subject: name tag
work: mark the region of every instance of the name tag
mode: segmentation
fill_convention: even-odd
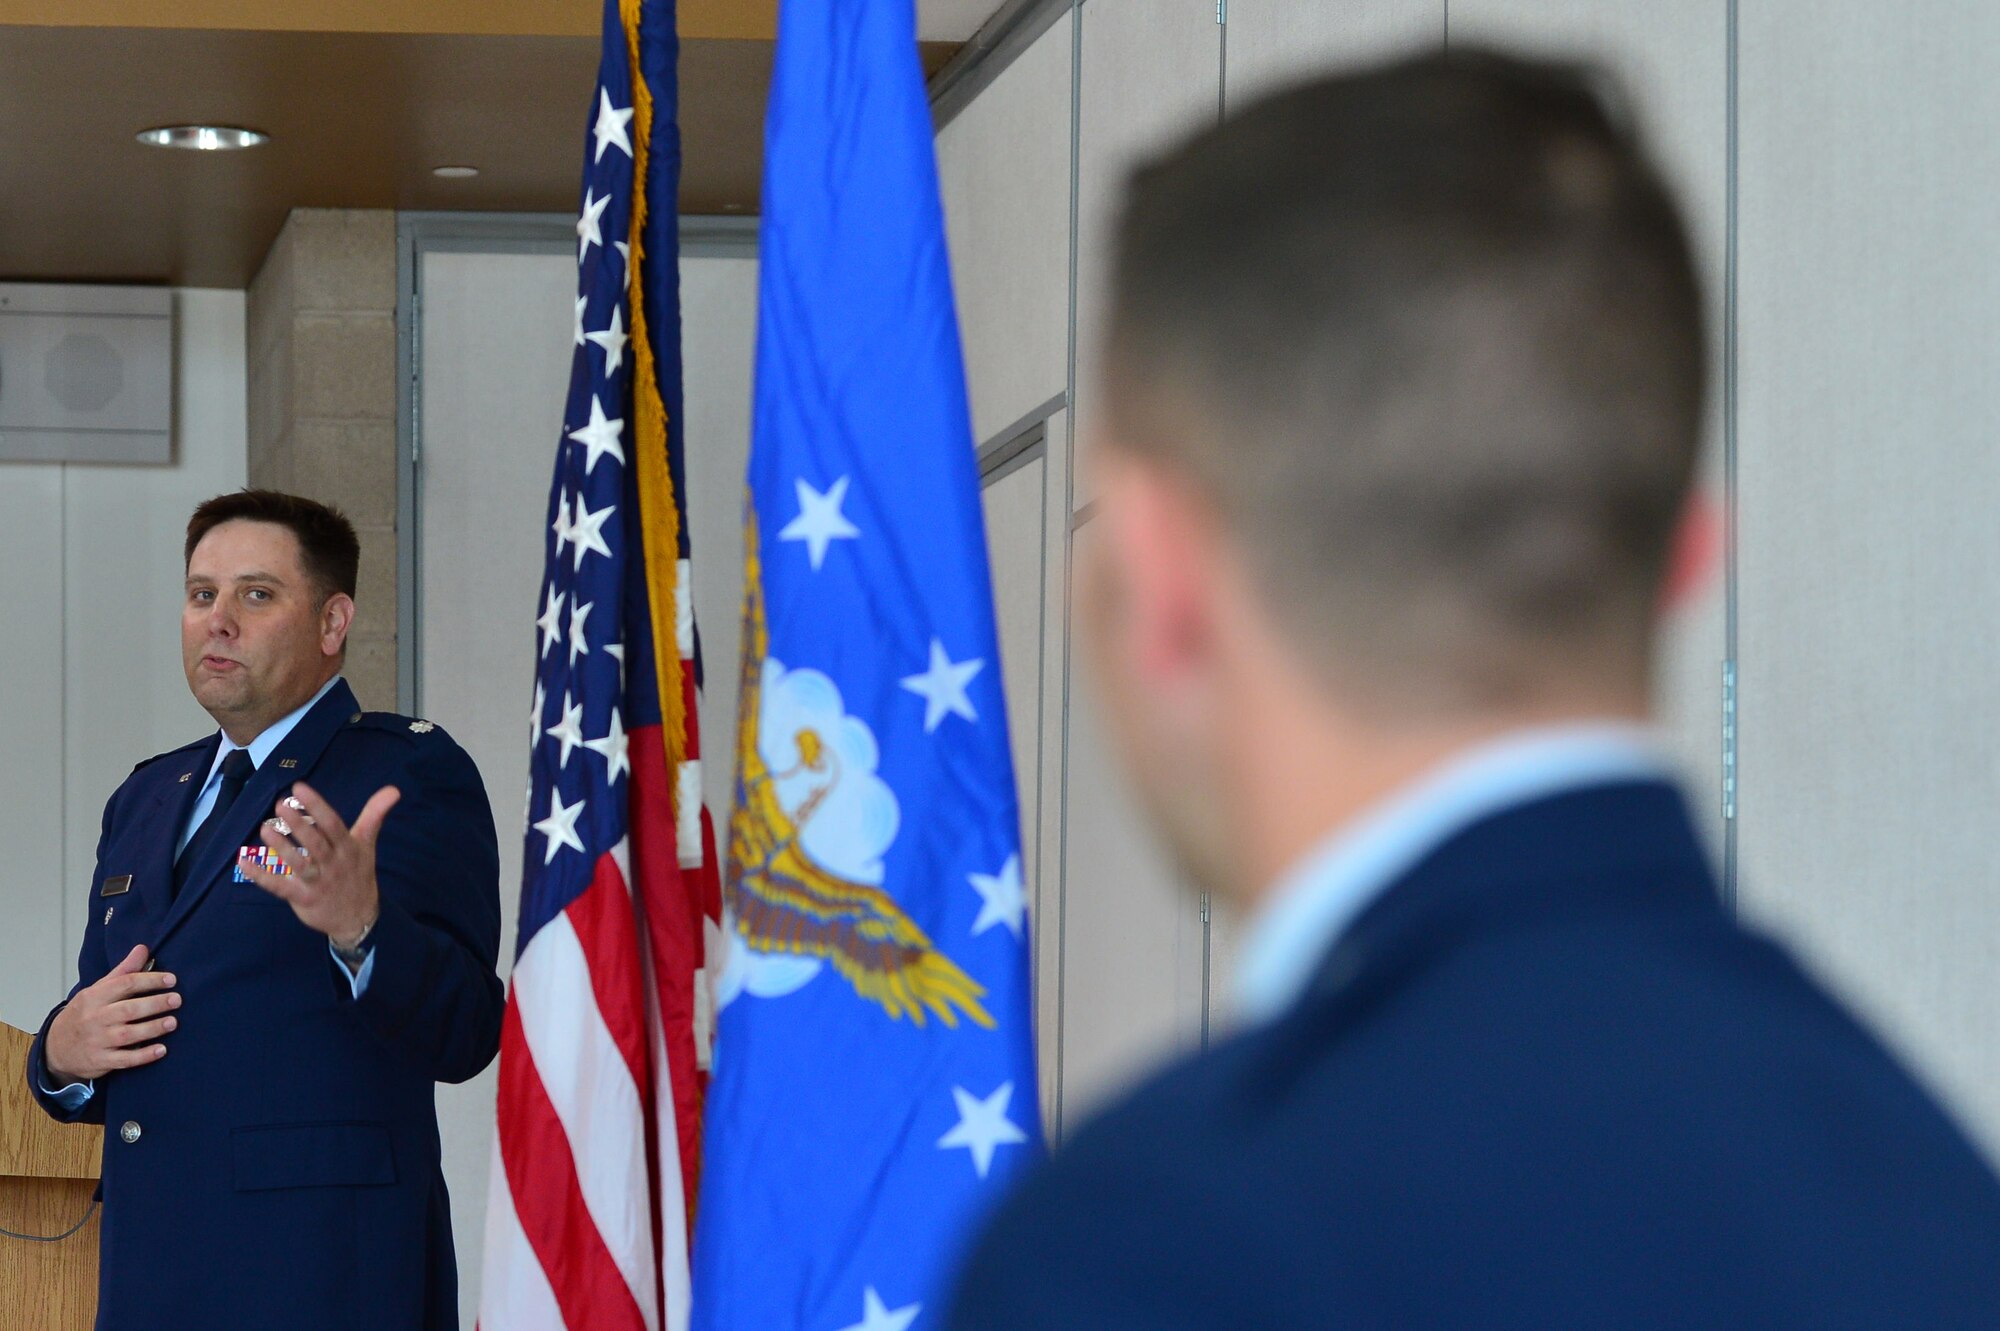
[[[100,895],[107,898],[124,894],[131,890],[132,876],[128,874],[109,877],[104,880],[100,889]]]

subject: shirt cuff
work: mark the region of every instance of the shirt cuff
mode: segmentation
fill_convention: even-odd
[[[63,1111],[73,1113],[89,1100],[94,1094],[94,1082],[75,1082],[59,1089],[49,1088],[44,1082],[40,1087],[43,1094],[51,1098]]]
[[[343,975],[349,978],[352,997],[358,1001],[366,990],[371,978],[376,955],[373,946],[369,947],[359,968],[350,973],[345,962],[341,960],[329,940],[329,951]]]

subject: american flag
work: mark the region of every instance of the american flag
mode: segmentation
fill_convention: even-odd
[[[520,924],[500,1053],[497,1137],[487,1219],[480,1321],[486,1331],[679,1331],[689,1315],[689,1243],[709,1042],[704,946],[720,910],[712,829],[702,805],[695,701],[699,672],[692,617],[682,479],[676,202],[680,152],[675,122],[677,45],[671,0],[606,0],[602,60],[585,133],[572,375],[547,512]]]

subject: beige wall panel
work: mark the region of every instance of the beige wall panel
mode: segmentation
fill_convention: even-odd
[[[1023,865],[1032,902],[1036,892],[1034,848],[1036,843],[1039,776],[1040,677],[1042,658],[1045,543],[1043,539],[1045,462],[1038,456],[986,484],[983,497],[1011,752],[1021,809]]]
[[[2000,857],[1993,842],[2000,787],[1994,686],[2000,670],[2000,458],[1992,430],[2000,411],[2000,251],[1995,250],[1994,202],[2000,193],[2000,7],[1982,3],[1867,4],[1772,0],[1742,7],[1740,33],[1742,876],[1745,907],[1788,932],[1949,1097],[1990,1148],[2000,1143]]]
[[[1105,733],[1081,661],[1072,660],[1068,701],[1069,721],[1064,879],[1061,1113],[1064,1132],[1168,1054],[1198,1043],[1202,1019],[1203,932],[1195,896],[1184,888],[1134,806]],[[1084,560],[1095,528],[1088,523],[1076,532],[1076,550]]]
[[[417,519],[420,592],[418,706],[468,748],[485,778],[500,833],[503,973],[510,968],[515,943],[527,777],[526,732],[534,678],[536,601],[542,573],[544,514],[571,365],[575,262],[569,254],[431,253],[421,259],[421,502]],[[710,670],[701,716],[710,761],[704,773],[710,807],[723,817],[731,771],[742,559],[742,486],[747,449],[756,263],[746,259],[690,259],[683,264],[690,523],[696,540],[696,610]],[[461,1305],[468,1327],[476,1315],[495,1095],[494,1068],[467,1085],[439,1088],[439,1110],[461,1273]]]
[[[1229,104],[1235,110],[1259,94],[1331,68],[1385,57],[1406,50],[1437,45],[1445,34],[1445,0],[1351,0],[1345,3],[1302,3],[1298,0],[1229,0],[1226,78]],[[1458,3],[1450,5],[1454,31],[1458,20]],[[1524,9],[1540,0],[1519,0]]]
[[[175,463],[168,467],[71,467],[66,484],[65,558],[68,566],[63,632],[68,665],[64,703],[64,891],[69,895],[63,984],[73,982],[75,953],[92,903],[90,878],[105,800],[140,760],[200,738],[216,727],[188,693],[181,661],[179,627],[184,578],[182,552],[187,518],[201,500],[244,486],[247,471],[246,304],[242,291],[181,290],[176,292]]]
[[[1070,412],[1059,411],[1045,425],[1043,507],[1043,622],[1041,658],[1038,680],[1038,750],[1036,840],[1030,848],[1037,1054],[1043,1124],[1052,1141],[1058,1132],[1062,1036],[1064,895],[1063,840],[1065,823],[1068,617],[1070,502],[1067,481],[1070,446]]]
[[[1042,740],[1045,702],[1042,691],[1047,585],[1045,526],[1048,469],[1045,455],[1035,457],[985,484],[984,505],[1010,740],[1022,825],[1021,857],[1030,905],[1029,921],[1036,950],[1031,955],[1037,994],[1054,979],[1044,973],[1038,948],[1043,931],[1055,928],[1055,913],[1043,908],[1053,897],[1040,862],[1042,799]],[[1038,1057],[1052,1068],[1053,1041],[1038,1038],[1051,1027],[1043,1025],[1037,1013]],[[1052,1088],[1051,1077],[1042,1074],[1038,1080],[1045,1094]]]
[[[502,919],[501,974],[510,972],[516,939],[527,776],[527,732],[533,685],[544,516],[570,366],[576,264],[567,255],[433,253],[421,257],[419,276],[421,394],[419,506],[416,516],[419,606],[416,711],[444,727],[472,755],[484,778],[498,833]],[[485,1202],[490,1168],[497,1069],[493,1065],[468,1083],[437,1088],[444,1173],[451,1194],[463,1324],[476,1319],[481,1277]]]
[[[1721,490],[1723,311],[1727,168],[1727,6],[1724,0],[1693,0],[1665,5],[1653,0],[1452,0],[1448,38],[1453,45],[1480,43],[1599,63],[1612,71],[1630,95],[1643,130],[1676,192],[1692,233],[1708,301],[1710,394],[1701,483],[1719,512]],[[1722,662],[1725,657],[1725,590],[1719,565],[1688,600],[1673,609],[1666,619],[1655,701],[1664,729],[1687,779],[1700,825],[1715,848],[1723,835],[1720,780]]]
[[[983,442],[1066,388],[1068,367],[1072,18],[1065,14],[937,135],[937,153],[976,439]]]
[[[0,712],[7,716],[8,739],[0,749],[0,840],[10,848],[0,886],[0,1020],[32,1028],[74,980],[77,949],[92,902],[92,871],[104,803],[139,760],[195,739],[214,727],[187,694],[180,663],[181,549],[186,517],[199,500],[242,485],[246,468],[245,305],[242,292],[175,291],[175,462],[166,466],[0,466],[0,613],[17,631],[0,636]]]
[[[62,831],[64,791],[64,466],[0,463],[0,618],[10,629],[0,636],[0,713],[7,731],[0,755],[0,844],[8,847],[6,870],[0,874],[0,1020],[31,1031],[74,979],[74,951],[65,936],[64,902],[87,891],[87,864],[72,884],[65,875]]]
[[[1077,334],[1080,465],[1074,502],[1080,507],[1088,501],[1087,440],[1095,422],[1098,349],[1104,321],[1104,288],[1109,276],[1111,232],[1128,173],[1134,166],[1189,132],[1215,123],[1218,113],[1222,29],[1216,24],[1214,0],[1092,0],[1082,8],[1079,140]]]
[[[705,685],[700,704],[705,799],[722,837],[732,797],[743,589],[743,516],[750,429],[758,270],[756,259],[686,259],[682,266],[688,517],[694,555],[694,602],[705,668]]]

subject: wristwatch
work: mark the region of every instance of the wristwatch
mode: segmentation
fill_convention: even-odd
[[[376,920],[372,920],[351,943],[345,943],[329,938],[329,942],[336,957],[352,969],[356,969],[366,960],[368,953],[365,945],[379,919],[379,913]]]

